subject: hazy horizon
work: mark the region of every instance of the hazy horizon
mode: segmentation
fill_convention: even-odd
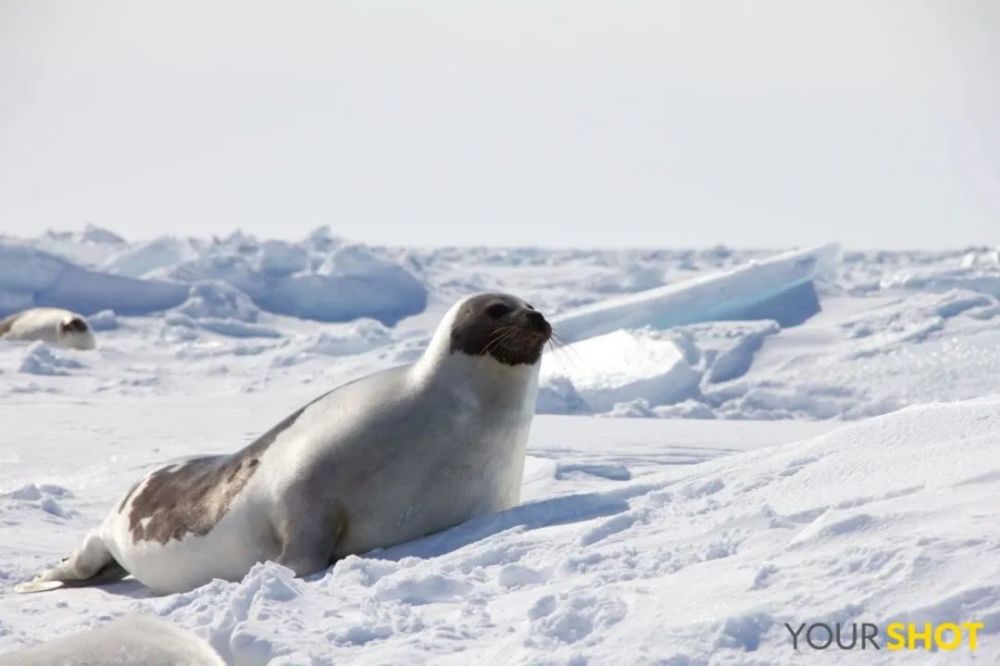
[[[129,244],[141,243],[165,237],[188,238],[203,240],[219,239],[223,240],[233,234],[242,233],[252,236],[258,240],[280,240],[294,243],[305,240],[310,233],[321,227],[328,227],[332,235],[347,241],[382,247],[400,247],[420,249],[432,249],[449,247],[466,248],[536,248],[544,250],[624,251],[637,250],[706,250],[719,247],[735,250],[773,250],[778,252],[798,248],[802,249],[836,243],[845,251],[937,252],[961,251],[975,248],[1000,249],[1000,242],[972,243],[959,243],[934,247],[907,246],[903,245],[896,247],[852,245],[832,236],[824,241],[808,243],[752,243],[737,244],[724,242],[693,245],[665,245],[614,243],[598,245],[568,241],[564,243],[513,243],[509,244],[464,242],[445,244],[425,242],[391,242],[372,241],[350,234],[340,233],[333,224],[318,224],[301,233],[281,234],[267,231],[257,232],[238,227],[200,232],[182,233],[164,229],[150,233],[129,234],[111,226],[87,222],[76,226],[48,227],[22,232],[11,232],[0,229],[0,236],[29,240],[48,233],[57,234],[82,232],[89,225],[111,232],[121,237]]]
[[[721,0],[708,3],[661,2],[439,3],[417,6],[397,0],[228,4],[211,2],[141,5],[114,0],[79,3],[0,2],[0,81],[6,93],[0,105],[0,233],[27,235],[94,224],[135,240],[163,235],[224,236],[238,228],[261,237],[296,239],[325,223],[338,235],[374,244],[642,248],[730,246],[779,248],[839,241],[849,249],[938,249],[1000,244],[1000,92],[993,79],[1000,60],[1000,4],[976,0],[867,3],[856,0],[813,6],[786,0],[763,4]]]

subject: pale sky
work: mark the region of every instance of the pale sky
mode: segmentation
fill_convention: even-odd
[[[282,2],[0,0],[0,232],[24,235],[97,223],[136,240],[163,234],[222,235],[238,227],[264,237],[298,238],[321,223],[354,240],[392,244],[529,245],[610,247],[787,246],[838,240],[853,248],[931,248],[1000,243],[1000,1],[834,0],[807,2],[799,0],[486,0]]]

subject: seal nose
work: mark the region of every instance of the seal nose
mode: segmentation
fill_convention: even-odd
[[[528,311],[526,314],[526,318],[531,328],[547,335],[551,334],[551,326],[540,312],[534,311]]]

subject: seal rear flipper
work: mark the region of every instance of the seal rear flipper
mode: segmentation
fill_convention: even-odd
[[[22,594],[26,594],[42,592],[58,589],[63,587],[63,581],[31,581],[18,584],[14,587],[15,592]]]
[[[49,591],[64,588],[74,588],[98,586],[119,582],[128,576],[129,572],[116,561],[112,560],[98,571],[94,576],[84,579],[70,579],[66,580],[54,579],[44,579],[40,576],[34,580],[16,585],[14,589],[19,593],[33,593]]]
[[[54,567],[43,572],[31,581],[14,587],[17,592],[38,592],[67,587],[83,587],[115,582],[129,574],[115,559],[107,547],[99,531],[93,531],[86,536],[82,545],[70,556]]]

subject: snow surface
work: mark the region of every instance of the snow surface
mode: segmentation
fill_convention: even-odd
[[[300,581],[276,564],[260,564],[240,583],[215,582],[189,593],[156,598],[131,581],[107,587],[27,596],[10,595],[12,585],[68,550],[139,473],[183,453],[231,449],[236,432],[244,441],[299,403],[251,393],[208,401],[179,395],[169,400],[93,400],[81,405],[58,400],[0,406],[0,417],[8,427],[2,481],[6,538],[0,546],[0,649],[9,649],[80,629],[101,626],[119,615],[149,613],[195,631],[232,663],[570,663],[588,658],[592,663],[792,663],[784,621],[985,621],[977,656],[986,664],[1000,658],[1000,516],[995,499],[1000,489],[1000,399],[924,406],[829,431],[829,424],[813,422],[719,422],[539,416],[529,446],[524,505],[409,544],[341,561],[330,572]],[[893,654],[882,652],[871,663],[886,663]]]
[[[0,342],[0,653],[108,624],[118,617],[147,613],[199,634],[229,663],[547,663],[798,664],[782,622],[985,621],[976,658],[950,652],[948,663],[997,663],[1000,655],[1000,300],[1000,251],[988,247],[936,253],[838,252],[831,247],[780,254],[732,249],[641,251],[361,247],[321,229],[299,242],[260,240],[238,233],[223,239],[160,239],[134,244],[98,228],[78,233],[49,233],[34,239],[0,239],[0,311],[47,303],[86,312],[98,338],[98,349],[79,353],[38,343]],[[552,319],[565,342],[548,351],[526,468],[523,506],[419,541],[340,562],[330,572],[300,581],[275,564],[261,564],[240,583],[217,582],[186,594],[155,598],[135,583],[27,596],[11,595],[13,586],[66,555],[140,474],[175,457],[235,450],[313,397],[345,381],[417,358],[442,313],[456,298],[478,290],[506,290],[522,296]],[[882,652],[863,656],[863,663],[924,663],[923,655]],[[860,663],[858,654],[823,654],[828,661]]]
[[[830,270],[840,248],[834,244],[810,250],[793,251],[760,261],[754,261],[731,270],[602,302],[563,314],[553,322],[563,339],[574,341],[629,326],[648,324],[661,328],[706,321],[772,318],[785,325],[798,324],[819,309],[811,290],[801,288]],[[787,307],[787,300],[793,300],[795,307]]]
[[[560,379],[568,380],[589,411],[608,412],[617,404],[637,400],[644,400],[658,404],[675,403],[692,394],[697,388],[701,376],[686,362],[684,350],[669,332],[646,329],[620,330],[587,339],[568,347],[575,359],[600,359],[592,363],[582,360],[573,364],[567,372],[553,371],[548,364],[545,373],[540,379],[541,391],[553,391],[552,384]]]
[[[459,248],[425,250],[358,246],[321,227],[300,242],[260,240],[238,232],[220,240],[162,238],[132,244],[107,231],[92,227],[77,233],[49,232],[35,239],[0,239],[0,313],[43,302],[91,313],[100,341],[113,342],[84,373],[61,368],[63,380],[52,386],[15,374],[0,383],[0,395],[28,391],[56,391],[81,396],[93,389],[171,393],[197,363],[217,390],[253,390],[318,379],[325,385],[416,357],[443,311],[455,299],[477,290],[502,289],[524,296],[553,320],[562,346],[545,359],[539,412],[671,418],[760,419],[858,419],[933,400],[959,400],[997,392],[1000,367],[1000,304],[995,291],[1000,272],[997,249],[974,248],[951,252],[840,252],[835,245],[783,253],[716,248],[700,251],[613,251]],[[17,370],[22,354],[0,344],[0,369]],[[619,362],[628,347],[630,362],[648,381],[622,375]],[[662,351],[676,347],[684,360],[666,359]],[[612,347],[586,338],[617,341]]]
[[[72,235],[53,244],[52,233],[30,242],[0,239],[0,315],[39,304],[66,307],[70,304],[85,315],[107,308],[123,314],[146,314],[170,308],[198,295],[188,293],[188,286],[206,283],[227,284],[270,312],[325,321],[346,321],[366,315],[391,325],[426,308],[427,290],[407,269],[360,246],[343,243],[328,249],[328,239],[320,239],[318,249],[311,244],[295,245],[279,241],[258,241],[240,234],[212,242],[166,237],[129,246],[115,236],[102,236],[90,228],[74,246]],[[94,245],[110,245],[106,252],[95,251]],[[51,249],[64,254],[63,258],[50,253]]]

